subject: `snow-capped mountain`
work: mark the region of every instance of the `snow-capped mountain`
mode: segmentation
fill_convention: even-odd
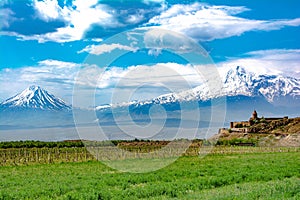
[[[38,86],[33,85],[27,88],[23,91],[15,96],[8,99],[1,103],[0,106],[1,109],[9,109],[7,108],[16,109],[30,109],[51,110],[68,110],[72,108],[68,105],[62,100],[49,93],[45,90]]]
[[[224,95],[229,96],[239,95],[252,96],[258,96],[262,95],[268,102],[272,103],[277,98],[290,96],[291,97],[300,97],[300,80],[292,77],[287,77],[280,75],[257,75],[253,73],[248,72],[243,68],[238,66],[234,69],[229,70],[224,81],[224,85],[222,89],[224,91]]]
[[[106,104],[105,108],[99,107],[95,110],[107,109],[109,107],[113,108],[127,106],[132,106],[136,107],[153,104],[160,104],[160,105],[176,103],[180,102],[199,101],[205,101],[216,98],[221,97],[232,97],[236,96],[257,97],[265,99],[268,103],[277,103],[285,99],[293,99],[294,102],[300,99],[300,80],[292,77],[287,77],[279,75],[260,75],[248,72],[243,68],[239,66],[235,68],[231,69],[221,76],[223,77],[222,84],[221,88],[215,89],[217,88],[210,89],[205,83],[192,89],[177,93],[165,94],[148,101],[131,102],[107,106]]]

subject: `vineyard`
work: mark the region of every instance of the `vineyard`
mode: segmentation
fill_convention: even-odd
[[[23,165],[39,163],[41,164],[45,163],[49,163],[72,162],[80,162],[92,160],[95,158],[84,148],[76,147],[78,148],[24,148],[4,149],[0,149],[0,165]]]
[[[33,147],[23,147],[23,145],[15,145],[15,148],[0,148],[0,166],[19,165],[44,164],[70,162],[83,162],[99,160],[122,160],[140,158],[150,159],[157,158],[166,158],[182,156],[203,156],[207,155],[238,154],[264,153],[279,152],[300,152],[300,147],[263,147],[241,146],[207,146],[197,143],[185,144],[187,143],[178,142],[168,146],[168,143],[159,143],[148,145],[144,142],[126,143],[122,142],[115,146],[102,143],[97,145],[89,143],[86,147],[82,147],[76,143],[73,143],[73,148],[71,144],[65,145],[52,145],[53,147],[47,143],[47,145],[40,145],[40,148],[30,145]]]

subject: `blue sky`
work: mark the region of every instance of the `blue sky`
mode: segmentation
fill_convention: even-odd
[[[113,90],[120,81],[130,74],[131,82],[118,86],[126,91],[144,87],[140,95],[132,95],[132,98],[150,98],[171,90],[160,85],[171,85],[176,83],[176,73],[187,78],[191,86],[195,86],[202,81],[194,77],[189,61],[184,58],[191,52],[200,50],[192,48],[182,50],[181,47],[190,46],[189,38],[201,47],[201,51],[206,51],[218,68],[231,67],[241,65],[252,71],[259,73],[278,74],[300,78],[300,43],[299,39],[300,31],[300,1],[296,0],[282,1],[255,0],[249,1],[236,0],[228,1],[221,0],[207,1],[146,0],[142,1],[76,0],[15,0],[1,0],[0,5],[0,100],[3,100],[33,84],[41,85],[53,93],[71,103],[73,87],[79,71],[84,69],[87,74],[80,82],[89,94],[96,89],[96,105],[110,102]],[[125,44],[117,35],[123,32],[127,33],[133,30],[149,30],[155,27],[170,31],[176,35],[163,37],[163,41],[158,48],[148,41],[146,47],[137,47],[130,43]],[[122,53],[103,71],[107,64],[103,60],[119,55],[117,52]],[[93,55],[99,60],[96,67],[87,62]],[[163,71],[161,66],[167,66],[175,71]],[[156,77],[146,76],[149,71]],[[138,38],[137,34],[133,32],[133,36]],[[139,38],[139,42],[145,38]]]

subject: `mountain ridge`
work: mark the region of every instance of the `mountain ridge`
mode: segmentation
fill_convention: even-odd
[[[300,99],[300,79],[279,75],[258,75],[254,73],[246,71],[243,67],[237,66],[236,68],[228,70],[222,81],[223,82],[222,87],[218,90],[213,91],[208,88],[205,83],[191,89],[177,93],[164,94],[150,100],[127,102],[111,105],[99,106],[94,109],[99,110],[128,106],[138,107],[153,104],[158,104],[162,105],[176,103],[194,101],[206,101],[222,97],[242,96],[253,97],[263,97],[268,103],[281,105],[291,100]]]

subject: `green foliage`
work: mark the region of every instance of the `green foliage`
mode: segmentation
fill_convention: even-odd
[[[243,124],[237,124],[236,123],[235,128],[243,128]]]
[[[258,142],[257,139],[252,138],[248,139],[244,138],[234,138],[232,139],[219,139],[216,144],[216,145],[223,146],[256,146]]]
[[[29,141],[14,141],[4,142],[0,142],[0,149],[3,148],[3,149],[12,148],[41,148],[48,147],[46,148],[51,148],[74,147],[84,147],[84,145],[82,141],[78,140],[75,141],[63,141],[55,142]]]
[[[154,141],[146,140],[142,140],[136,139],[134,140],[122,140],[102,141],[84,141],[78,140],[62,141],[52,142],[54,141],[49,142],[41,141],[14,141],[0,142],[0,149],[17,148],[45,148],[43,147],[50,148],[63,148],[68,147],[66,148],[75,147],[82,147],[86,146],[93,147],[114,146],[116,146],[121,143],[142,142],[152,142]],[[162,142],[160,141],[155,141],[158,142]],[[194,140],[197,141],[199,140]]]
[[[288,153],[266,153],[209,155],[201,159],[200,157],[182,157],[168,167],[149,173],[141,174],[123,173],[112,169],[96,161],[80,163],[67,163],[43,165],[16,166],[0,167],[0,199],[175,199],[173,198],[182,199],[299,199],[299,181],[300,173],[299,152],[290,152]]]

